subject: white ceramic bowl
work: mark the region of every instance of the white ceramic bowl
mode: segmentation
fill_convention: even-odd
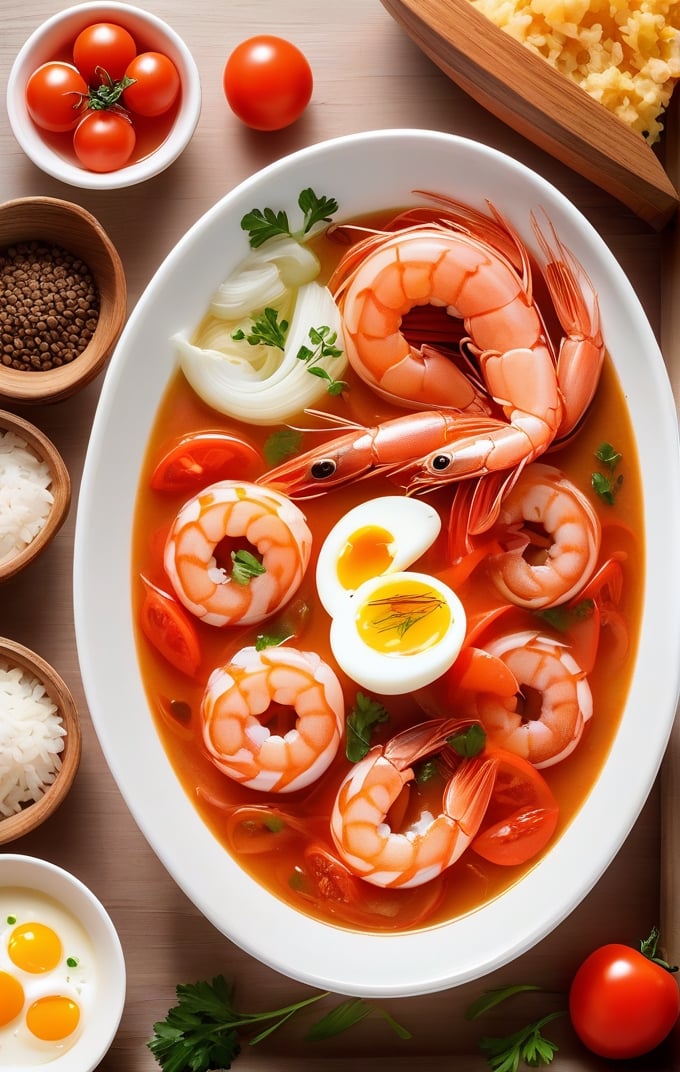
[[[123,3],[93,1],[59,11],[39,26],[26,41],[13,63],[7,83],[7,109],[11,127],[20,146],[36,166],[49,175],[75,187],[104,190],[123,188],[143,182],[161,173],[178,158],[190,142],[199,119],[201,106],[201,90],[199,73],[194,59],[186,44],[168,24],[148,11]],[[43,136],[28,114],[25,97],[26,83],[32,72],[44,63],[59,57],[60,52],[69,50],[77,34],[87,26],[99,22],[110,22],[123,25],[146,50],[155,50],[167,54],[179,71],[181,82],[181,100],[173,126],[162,144],[146,157],[113,172],[97,173],[86,170],[54,148]]]
[[[557,190],[520,164],[483,145],[436,132],[391,130],[358,134],[308,148],[253,176],[219,202],[188,232],[160,268],[130,318],[107,371],[86,460],[76,526],[74,594],[78,649],[89,708],[107,760],[129,807],[156,853],[183,890],[214,925],[242,948],[288,976],[341,993],[382,997],[432,992],[478,978],[512,960],[544,937],[578,905],[613,859],[635,821],[653,784],[671,729],[679,688],[680,616],[671,613],[680,596],[680,561],[666,551],[680,539],[680,459],[675,408],[664,365],[653,333],[630,283],[597,232]],[[238,237],[240,218],[254,206],[295,209],[300,191],[308,187],[339,200],[337,220],[422,201],[413,191],[434,190],[483,209],[487,197],[510,221],[529,245],[534,244],[530,212],[544,209],[561,239],[583,264],[598,291],[604,334],[628,403],[636,435],[644,492],[644,610],[637,657],[624,715],[603,770],[577,815],[545,857],[520,881],[496,899],[464,917],[417,932],[391,935],[361,934],[315,922],[277,900],[244,873],[206,827],[177,780],[155,730],[140,677],[132,625],[130,539],[141,465],[152,421],[176,361],[170,337],[199,323],[210,295],[248,250],[245,236]],[[100,569],[102,546],[107,548],[107,570]],[[103,644],[101,608],[107,607]],[[138,353],[150,356],[140,367]]]
[[[96,974],[91,1000],[83,1004],[80,1033],[71,1047],[49,1062],[49,1068],[55,1072],[94,1072],[110,1048],[122,1017],[126,993],[126,972],[124,958],[117,932],[104,906],[80,880],[65,870],[44,860],[25,855],[6,853],[0,855],[0,890],[18,888],[29,893],[38,893],[56,904],[56,910],[70,916],[88,936],[94,954]],[[2,1065],[4,1072],[25,1072],[27,1064],[6,1066],[4,1059]],[[17,895],[16,902],[21,903]]]

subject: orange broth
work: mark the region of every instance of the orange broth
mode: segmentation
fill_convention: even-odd
[[[311,839],[333,849],[327,820],[338,785],[349,766],[342,746],[331,767],[315,786],[289,794],[265,794],[239,786],[213,766],[202,743],[199,709],[205,683],[212,669],[227,662],[241,647],[254,644],[259,633],[276,633],[276,623],[291,618],[301,626],[293,643],[303,650],[315,651],[336,670],[328,639],[330,620],[315,595],[315,559],[326,534],[343,514],[365,499],[398,492],[395,485],[378,476],[300,503],[314,537],[312,556],[304,581],[290,605],[268,622],[256,626],[216,628],[197,622],[203,655],[197,681],[173,669],[136,629],[140,670],[156,729],[178,779],[199,815],[226,849],[227,816],[235,806],[267,804],[309,821]],[[595,711],[576,750],[566,760],[541,771],[559,802],[560,818],[553,845],[582,805],[608,756],[625,703],[633,669],[643,595],[643,498],[635,442],[626,402],[611,361],[607,356],[598,390],[583,428],[569,446],[540,459],[561,468],[589,498],[603,525],[602,562],[616,549],[625,552],[623,594],[619,608],[628,626],[628,649],[623,659],[606,627],[602,633],[596,666],[589,677]],[[239,864],[274,895],[304,913],[343,926],[368,930],[400,930],[432,925],[471,912],[517,882],[534,864],[504,867],[489,863],[469,850],[437,881],[437,890],[382,891],[362,882],[368,913],[340,911],[333,899],[323,902],[310,895],[302,854],[302,839],[272,838],[272,850],[266,853],[233,853]],[[151,430],[136,503],[132,551],[132,594],[137,621],[143,595],[140,573],[167,592],[173,591],[161,565],[165,537],[177,511],[188,495],[153,492],[148,483],[155,464],[178,439],[192,431],[229,430],[260,446],[272,430],[223,418],[198,399],[178,371],[168,386]],[[328,400],[328,410],[369,425],[402,413],[376,397],[349,369],[343,377],[351,386],[342,399]],[[610,442],[623,457],[618,470],[625,476],[613,506],[604,504],[591,489],[591,474],[601,467],[593,455],[602,442]],[[372,743],[384,742],[405,726],[430,718],[411,696],[382,698],[391,720],[375,734]],[[442,512],[442,537],[412,568],[435,574],[447,571],[445,538],[452,491],[443,489],[427,497]],[[490,588],[481,566],[459,592],[464,604],[483,598]],[[530,612],[518,611],[517,628],[535,628],[551,634],[551,627]],[[338,668],[349,713],[359,689]],[[334,434],[316,433],[304,437],[302,449],[310,449]],[[291,425],[315,426],[315,418],[303,415]],[[436,709],[440,701],[436,687],[426,692]],[[338,250],[328,244],[323,270]],[[456,714],[442,708],[434,715]]]

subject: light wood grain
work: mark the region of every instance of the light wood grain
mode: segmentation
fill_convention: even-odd
[[[678,193],[648,143],[600,104],[509,35],[499,29],[467,0],[383,0],[384,6],[431,59],[466,92],[504,122],[613,195],[655,227],[662,228],[674,214],[678,205]]]
[[[574,202],[601,233],[628,274],[656,330],[660,331],[661,236],[610,194],[490,114],[431,62],[377,0],[232,0],[227,4],[212,0],[156,0],[152,9],[182,35],[197,59],[203,83],[203,110],[193,142],[173,167],[144,186],[116,193],[79,193],[39,173],[18,148],[0,112],[0,189],[3,198],[40,194],[75,199],[98,217],[120,252],[127,280],[130,311],[167,253],[195,221],[223,195],[252,172],[307,144],[356,131],[402,127],[437,129],[484,141],[539,172]],[[0,588],[0,633],[36,649],[56,667],[73,692],[81,716],[82,760],[72,791],[52,819],[10,848],[44,857],[77,874],[105,904],[120,932],[128,967],[128,998],[121,1028],[100,1072],[158,1072],[146,1045],[153,1024],[173,1003],[175,985],[225,972],[236,984],[236,1000],[243,1009],[274,1008],[304,995],[308,989],[259,964],[214,930],[171,880],[132,819],[108,769],[90,721],[79,672],[73,627],[71,576],[74,510],[39,561]],[[580,959],[603,939],[635,942],[659,913],[659,794],[656,788],[629,838],[601,880],[577,910],[535,948],[485,980],[449,992],[383,1003],[414,1032],[410,1043],[399,1041],[380,1018],[373,1017],[331,1043],[310,1045],[303,1040],[305,1022],[293,1023],[255,1049],[246,1048],[233,1067],[244,1072],[335,1072],[350,1066],[358,1072],[419,1067],[424,1071],[484,1072],[486,1063],[476,1050],[478,1036],[487,1030],[510,1031],[540,1008],[540,1000],[506,1010],[489,1023],[467,1024],[462,1013],[468,1003],[489,985],[530,980],[562,990]],[[303,118],[287,130],[267,136],[247,130],[227,111],[220,80],[227,54],[240,40],[260,31],[292,38],[309,58],[316,79],[312,103]],[[57,405],[31,407],[30,416],[57,444],[70,470],[75,498],[102,377]],[[36,23],[64,5],[57,0],[5,0],[0,39],[0,66],[5,78],[18,48]],[[599,1063],[585,1055],[562,1025],[555,1031],[562,1047],[555,1072],[598,1069]],[[107,607],[101,607],[101,644],[107,644]],[[101,568],[106,569],[106,548],[102,547]]]

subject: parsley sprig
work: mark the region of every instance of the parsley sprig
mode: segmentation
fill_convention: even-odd
[[[256,1027],[261,1029],[248,1040],[249,1045],[256,1045],[281,1027],[298,1012],[328,996],[327,992],[321,992],[276,1010],[266,1012],[242,1013],[235,1009],[232,1000],[232,988],[223,975],[218,975],[211,981],[177,985],[176,994],[178,1004],[169,1010],[164,1020],[153,1024],[153,1036],[147,1045],[164,1072],[208,1072],[212,1069],[229,1069],[241,1050],[242,1035],[250,1034]],[[330,1038],[358,1023],[374,1011],[381,1015],[400,1038],[408,1039],[412,1035],[387,1013],[358,998],[349,998],[331,1010],[313,1025],[305,1037],[312,1042]]]
[[[345,381],[335,380],[326,369],[315,363],[322,359],[339,357],[344,352],[336,346],[337,333],[327,325],[309,328],[308,337],[311,346],[304,344],[298,350],[296,358],[306,363],[310,374],[327,381],[327,392],[333,396],[341,394],[347,386]],[[232,332],[232,338],[236,341],[245,341],[250,345],[261,345],[272,346],[284,352],[289,324],[287,320],[278,318],[278,311],[272,307],[268,307],[254,319],[248,332],[240,327]]]
[[[389,718],[388,712],[380,702],[360,692],[357,692],[354,706],[346,721],[346,756],[349,761],[355,763],[363,759],[370,751],[372,733],[379,724],[387,722]]]
[[[603,442],[594,453],[597,459],[607,472],[597,471],[592,473],[591,478],[592,487],[601,499],[608,505],[614,505],[615,498],[623,482],[623,475],[615,476],[615,471],[623,456],[609,443]]]
[[[242,585],[246,585],[255,577],[265,573],[266,569],[260,560],[249,551],[243,549],[231,553],[232,569],[232,580],[236,583]]]
[[[538,1020],[530,1023],[512,1034],[502,1037],[483,1036],[478,1043],[482,1053],[486,1054],[488,1064],[494,1072],[517,1072],[522,1065],[533,1068],[549,1065],[558,1051],[558,1046],[543,1035],[543,1029],[551,1022],[568,1014],[565,1008],[546,1014]],[[541,991],[541,987],[529,984],[521,984],[489,990],[478,999],[466,1011],[466,1019],[473,1020],[494,1008],[502,1002],[519,994],[529,991]]]
[[[286,334],[289,325],[286,319],[278,320],[278,311],[272,307],[267,307],[262,314],[255,318],[249,331],[247,332],[240,328],[232,331],[232,338],[236,341],[244,341],[253,346],[262,344],[284,350]]]
[[[299,194],[298,205],[303,214],[302,226],[296,230],[292,230],[287,213],[283,210],[275,211],[268,207],[261,209],[256,208],[247,213],[241,220],[241,228],[249,234],[249,243],[252,248],[257,248],[273,237],[287,236],[301,242],[310,237],[317,225],[330,223],[333,215],[339,208],[336,200],[323,195],[319,197],[311,188],[306,188]]]

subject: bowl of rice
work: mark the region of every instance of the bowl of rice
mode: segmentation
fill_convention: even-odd
[[[0,845],[13,841],[33,831],[55,812],[71,788],[79,765],[81,752],[81,735],[78,711],[70,690],[56,670],[39,655],[28,648],[10,639],[0,637]]]
[[[60,528],[68,513],[71,497],[71,483],[68,469],[57,447],[41,430],[23,418],[0,409],[0,582],[9,580],[33,562],[49,544]]]

